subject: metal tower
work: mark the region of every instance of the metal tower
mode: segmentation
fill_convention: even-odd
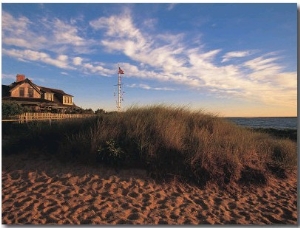
[[[118,85],[117,83],[118,91],[118,95],[116,103],[117,101],[117,111],[120,112],[121,110],[121,103],[123,100],[122,84],[121,81],[121,75],[125,73],[124,72],[119,66],[118,69],[119,67],[118,72]]]

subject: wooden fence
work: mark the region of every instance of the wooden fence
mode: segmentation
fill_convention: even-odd
[[[78,118],[86,118],[91,117],[96,115],[92,114],[68,114],[50,113],[22,113],[24,114],[17,115],[12,117],[8,119],[3,119],[4,122],[10,121],[22,123],[31,121],[35,121],[50,120],[48,121],[55,120],[69,119]]]

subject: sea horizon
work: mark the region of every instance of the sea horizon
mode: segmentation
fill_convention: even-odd
[[[243,116],[226,116],[221,118],[297,118],[297,116],[255,116],[251,117]]]
[[[297,117],[224,117],[224,119],[226,119],[238,125],[247,127],[256,128],[265,128],[284,129],[297,129],[298,124],[297,121]]]

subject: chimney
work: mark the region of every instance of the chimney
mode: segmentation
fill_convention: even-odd
[[[16,77],[16,82],[19,82],[25,80],[25,75],[21,74],[17,74]]]

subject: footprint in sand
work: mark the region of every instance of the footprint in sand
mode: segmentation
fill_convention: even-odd
[[[203,210],[208,210],[208,208],[207,203],[206,205],[204,201],[200,199],[197,199],[193,201],[195,202],[195,203],[201,206]]]
[[[160,225],[168,224],[168,222],[162,219],[161,218],[158,222],[159,226]]]
[[[133,198],[137,198],[139,195],[139,194],[135,192],[132,192],[127,195]]]
[[[130,214],[127,218],[127,219],[132,220],[138,220],[140,217],[139,213],[134,213]]]

